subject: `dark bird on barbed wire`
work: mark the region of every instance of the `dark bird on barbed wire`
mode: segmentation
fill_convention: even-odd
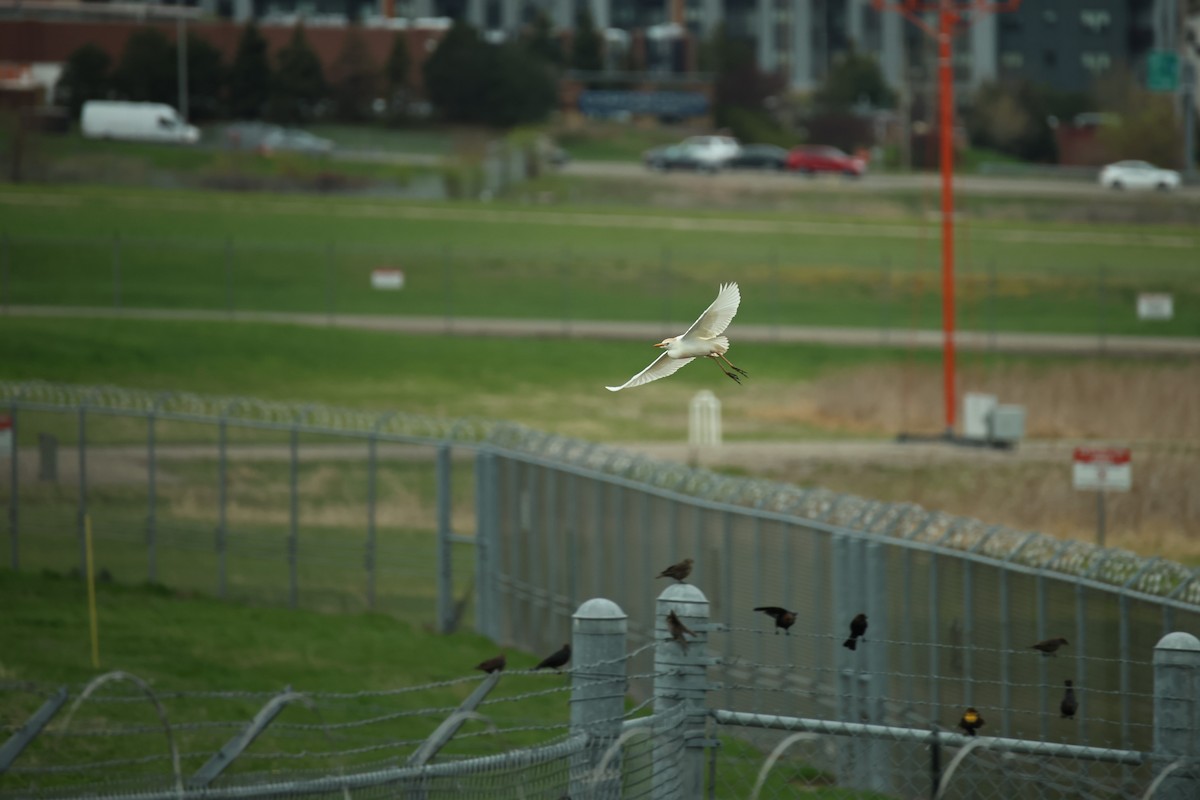
[[[481,670],[489,674],[495,672],[504,670],[506,666],[506,657],[503,651],[500,655],[484,661],[477,665],[476,669]]]
[[[683,652],[686,654],[688,650],[688,643],[685,637],[685,633],[694,637],[697,635],[686,626],[673,610],[667,613],[666,619],[667,627],[671,639],[679,644]]]
[[[775,633],[778,634],[779,629],[783,629],[790,636],[790,629],[796,621],[797,616],[795,612],[786,609],[781,607],[767,606],[769,607],[757,607],[753,610],[763,612],[775,620]]]
[[[694,561],[690,558],[687,558],[666,568],[655,578],[670,577],[680,582],[684,582],[686,578],[690,575]]]
[[[858,613],[850,623],[850,638],[844,641],[843,646],[851,650],[857,650],[857,639],[863,638],[865,642],[865,632],[868,626],[867,617],[864,613]]]
[[[1063,645],[1069,645],[1068,639],[1061,637],[1042,640],[1030,646],[1031,648],[1036,649],[1042,652],[1044,656],[1056,656],[1056,651]]]
[[[976,731],[985,725],[985,721],[976,709],[972,707],[968,707],[962,716],[957,726],[962,728],[967,736],[976,736]]]
[[[543,659],[534,669],[545,669],[543,668],[559,669],[567,664],[571,657],[571,647],[570,643],[565,643],[560,649]]]
[[[1065,689],[1063,697],[1060,703],[1060,710],[1063,719],[1073,719],[1078,709],[1078,703],[1073,686],[1073,681],[1068,679],[1064,681]]]

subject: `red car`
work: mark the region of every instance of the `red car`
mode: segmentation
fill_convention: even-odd
[[[789,153],[786,162],[786,169],[810,175],[820,172],[836,172],[851,177],[860,177],[865,173],[867,165],[865,159],[851,156],[835,147],[814,145],[794,147]]]

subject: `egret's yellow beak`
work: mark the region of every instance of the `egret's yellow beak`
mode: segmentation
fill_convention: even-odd
[[[653,347],[660,348],[665,347],[666,345],[660,342],[661,343],[656,343],[652,345]]]

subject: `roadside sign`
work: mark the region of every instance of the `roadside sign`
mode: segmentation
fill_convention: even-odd
[[[1073,480],[1073,488],[1080,490],[1103,491],[1129,491],[1131,487],[1131,454],[1129,448],[1094,448],[1080,447],[1074,449]]]
[[[1149,91],[1164,92],[1174,92],[1178,89],[1179,66],[1179,57],[1176,52],[1168,50],[1154,50],[1147,55],[1146,84]]]
[[[7,458],[11,456],[14,447],[12,432],[12,420],[10,416],[5,415],[0,417],[0,458]]]
[[[405,279],[404,273],[398,269],[383,268],[373,269],[371,276],[371,282],[372,288],[380,290],[399,290],[404,287]]]
[[[1139,320],[1171,320],[1173,316],[1173,295],[1166,293],[1139,293],[1137,301],[1137,314]]]

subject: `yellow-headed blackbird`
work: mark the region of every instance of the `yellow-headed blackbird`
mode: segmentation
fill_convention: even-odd
[[[694,561],[690,557],[680,562],[672,565],[664,569],[656,578],[669,577],[682,582],[690,575]]]
[[[1042,652],[1044,656],[1049,656],[1056,655],[1056,651],[1063,645],[1069,644],[1068,639],[1060,637],[1042,640],[1030,646],[1031,648],[1036,649]]]
[[[667,614],[666,619],[668,631],[672,640],[678,643],[685,654],[688,652],[688,643],[684,635],[687,634],[694,637],[697,635],[687,627],[672,610]]]
[[[868,625],[866,613],[858,613],[850,623],[851,637],[844,641],[843,646],[852,650],[857,650],[857,638],[864,638]]]
[[[796,621],[797,616],[795,612],[786,609],[781,607],[767,606],[769,607],[757,607],[753,610],[763,612],[775,620],[775,633],[778,634],[779,629],[783,629],[790,636],[790,629]]]
[[[566,665],[569,661],[571,657],[571,647],[570,643],[565,643],[560,649],[543,659],[534,669],[541,669],[545,668],[558,669]]]
[[[957,726],[962,728],[967,736],[975,736],[978,729],[984,726],[985,721],[975,708],[969,706],[962,716]]]
[[[1078,703],[1073,686],[1072,680],[1064,680],[1065,688],[1066,686],[1060,705],[1061,714],[1063,719],[1074,719],[1074,716],[1078,709]]]
[[[477,665],[476,669],[481,670],[487,673],[491,673],[504,670],[506,666],[506,656],[502,652],[500,655],[484,661]]]

